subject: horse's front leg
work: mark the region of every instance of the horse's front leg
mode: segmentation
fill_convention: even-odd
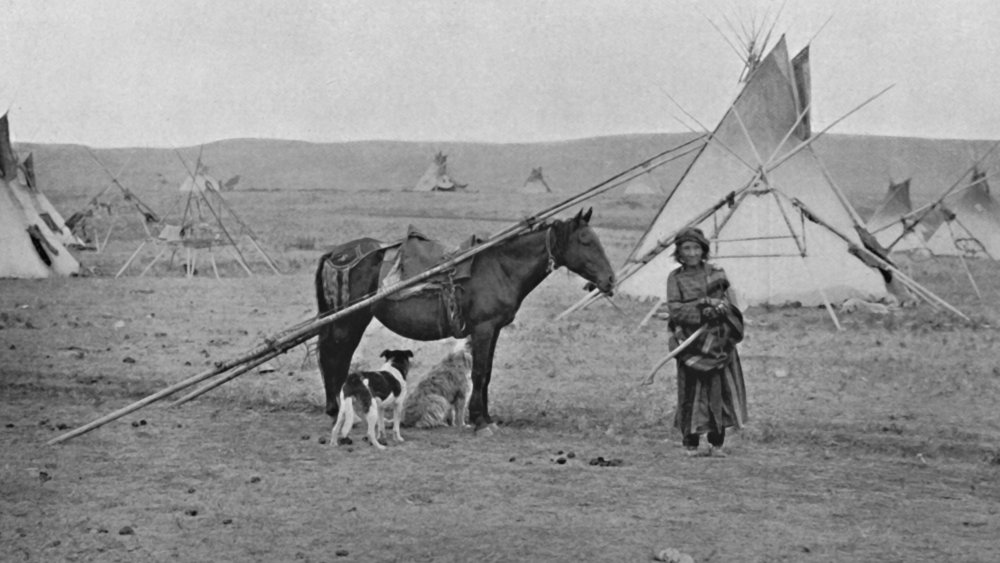
[[[473,388],[468,403],[469,407],[469,421],[475,426],[476,432],[492,424],[488,406],[488,388],[490,381],[494,354],[500,328],[492,324],[484,324],[476,327],[471,334],[472,348],[472,380]]]

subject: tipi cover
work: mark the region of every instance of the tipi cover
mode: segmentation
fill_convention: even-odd
[[[900,219],[912,213],[912,205],[910,195],[910,178],[898,183],[890,182],[888,193],[886,197],[868,220],[867,225],[869,232],[873,233],[880,244],[893,252],[901,252],[925,249],[925,241],[929,234],[926,225],[922,221],[914,225],[904,236],[904,224]]]
[[[712,261],[724,268],[745,305],[799,303],[818,306],[828,299],[834,303],[853,296],[876,298],[887,294],[881,276],[848,252],[847,244],[833,233],[801,216],[790,204],[788,197],[803,201],[816,215],[861,247],[849,204],[839,197],[821,162],[808,145],[786,159],[810,134],[807,119],[799,119],[809,95],[808,48],[789,62],[784,36],[752,72],[738,97],[721,121],[696,159],[692,162],[629,257],[623,270],[639,267],[619,284],[621,294],[647,298],[663,298],[668,271],[676,267],[672,246],[650,258],[650,254],[665,239],[729,193],[746,187],[732,208],[724,208],[698,224],[712,240]],[[777,168],[766,164],[784,160]]]
[[[946,202],[946,219],[937,229],[927,242],[928,247],[934,255],[961,255],[969,257],[988,257],[996,260],[1000,258],[1000,204],[991,197],[984,173],[974,169],[972,185],[963,191],[955,201]]]
[[[460,184],[452,180],[449,176],[447,170],[447,157],[440,151],[436,153],[433,161],[414,187],[412,191],[454,191],[466,188],[468,184]]]
[[[545,179],[542,172],[542,167],[532,169],[528,177],[525,181],[520,190],[523,193],[551,193],[552,191]]]
[[[624,192],[625,195],[654,195],[658,194],[662,195],[662,191],[652,185],[648,181],[641,178],[641,177],[633,180],[626,185]]]
[[[74,275],[79,273],[80,266],[42,217],[36,207],[29,188],[26,184],[27,176],[21,169],[10,142],[8,117],[5,113],[0,119],[0,277],[15,278],[42,278],[54,275]]]

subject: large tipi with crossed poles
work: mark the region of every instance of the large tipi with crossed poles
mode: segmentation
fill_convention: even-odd
[[[712,261],[724,268],[745,305],[798,303],[809,306],[839,302],[851,297],[879,299],[888,293],[881,274],[849,251],[863,246],[856,228],[864,224],[839,190],[810,144],[810,86],[808,46],[790,60],[783,36],[765,57],[746,59],[755,63],[746,75],[743,89],[702,147],[628,257],[620,275],[619,293],[632,296],[663,299],[667,275],[675,266],[671,237],[684,225],[697,225],[710,237]],[[698,214],[714,203],[723,201],[708,213]]]

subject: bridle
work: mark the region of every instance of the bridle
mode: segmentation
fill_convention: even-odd
[[[550,225],[546,231],[545,240],[545,244],[548,260],[546,274],[551,273],[557,269],[562,265],[557,263],[553,250],[554,244],[550,240],[550,235],[554,235],[555,225]]]

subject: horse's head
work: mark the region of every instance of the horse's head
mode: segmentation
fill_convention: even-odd
[[[614,287],[614,273],[598,236],[589,225],[589,220],[592,214],[592,207],[584,213],[582,209],[573,219],[562,221],[555,224],[558,243],[556,252],[558,261],[570,270],[586,279],[603,292],[610,295]]]

